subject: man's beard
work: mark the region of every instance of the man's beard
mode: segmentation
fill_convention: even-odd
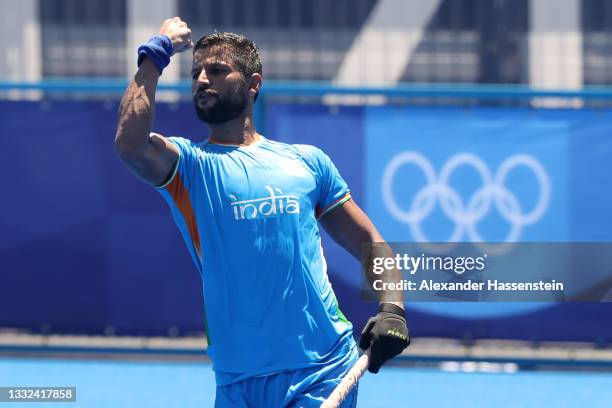
[[[246,81],[242,81],[235,89],[229,91],[224,95],[214,92],[202,100],[204,93],[211,92],[203,89],[197,91],[193,98],[196,113],[199,119],[209,124],[219,124],[227,122],[240,116],[244,111],[248,102],[248,89]]]

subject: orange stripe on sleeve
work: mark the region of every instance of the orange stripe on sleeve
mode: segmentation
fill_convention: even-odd
[[[166,187],[167,190],[181,213],[186,224],[195,250],[200,260],[202,259],[201,247],[199,234],[197,226],[196,219],[192,204],[190,198],[189,192],[186,188],[179,173],[177,172],[171,182]]]

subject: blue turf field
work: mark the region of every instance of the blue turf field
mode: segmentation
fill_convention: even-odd
[[[450,373],[432,369],[419,369],[396,367],[384,368],[379,375],[366,374],[360,385],[359,408],[423,407],[517,407],[612,407],[612,374],[607,373],[541,372],[520,372],[513,374]],[[214,378],[209,364],[201,363],[163,362],[138,362],[14,359],[0,359],[0,386],[77,386],[77,403],[67,403],[25,404],[26,407],[80,408],[125,407],[183,407],[213,408]],[[25,405],[12,403],[0,403],[0,406],[17,407]]]

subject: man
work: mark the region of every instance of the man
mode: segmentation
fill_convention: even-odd
[[[361,243],[384,241],[370,221],[351,199],[348,187],[329,158],[320,150],[311,146],[276,143],[257,133],[252,120],[252,109],[262,84],[262,68],[258,50],[252,41],[233,33],[214,33],[200,39],[193,50],[192,93],[197,116],[210,127],[210,138],[202,143],[151,133],[155,94],[158,78],[172,55],[192,47],[191,33],[185,22],[176,17],[164,22],[158,35],[139,48],[139,68],[122,99],[115,143],[119,155],[132,172],[158,189],[167,201],[191,255],[203,279],[209,349],[217,382],[215,407],[319,407],[355,362],[358,355],[352,335],[352,326],[341,312],[327,277],[325,260],[322,253],[317,219],[335,239],[355,256],[360,257]],[[410,343],[401,300],[395,303],[383,302],[376,317],[369,320],[359,345],[371,351],[369,371],[377,372],[382,364],[403,350]],[[357,389],[344,402],[344,407],[355,407]]]

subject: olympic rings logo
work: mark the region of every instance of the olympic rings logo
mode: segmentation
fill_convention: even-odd
[[[438,202],[442,212],[456,225],[446,242],[460,242],[466,234],[470,242],[483,242],[483,238],[476,227],[494,206],[503,219],[511,225],[504,242],[516,242],[520,237],[523,227],[537,222],[547,210],[551,194],[551,184],[548,174],[540,162],[529,154],[515,154],[506,159],[499,167],[494,176],[484,161],[472,153],[460,153],[453,156],[445,163],[437,176],[431,163],[422,155],[413,151],[406,151],[396,155],[388,164],[383,175],[382,190],[385,206],[395,219],[409,225],[413,238],[418,242],[430,242],[420,225],[433,211]],[[414,165],[423,172],[427,184],[415,194],[407,211],[398,205],[392,190],[397,171],[405,165]],[[539,194],[536,204],[528,212],[523,212],[519,199],[505,185],[509,172],[521,166],[526,167],[534,175],[539,187]],[[482,184],[465,202],[459,193],[449,185],[449,180],[453,172],[460,166],[470,166],[479,174]]]

